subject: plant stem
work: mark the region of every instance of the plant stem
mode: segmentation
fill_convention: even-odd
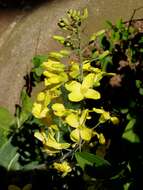
[[[80,26],[78,26],[77,29],[77,34],[78,44],[78,48],[79,62],[80,78],[80,82],[84,81],[83,80],[83,60],[82,53],[81,40],[81,35]]]

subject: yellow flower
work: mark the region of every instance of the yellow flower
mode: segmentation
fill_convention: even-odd
[[[70,133],[70,137],[72,141],[77,142],[81,141],[79,140],[81,139],[85,141],[90,141],[92,137],[92,129],[90,129],[84,126],[80,127],[79,127],[75,129]]]
[[[119,123],[119,119],[116,117],[111,117],[111,120],[114,125],[118,125]]]
[[[106,142],[106,140],[103,134],[104,133],[101,133],[98,135],[99,143],[104,145]]]
[[[98,68],[96,68],[92,66],[91,65],[89,60],[85,60],[83,63],[83,70],[89,72],[93,72],[97,74],[102,73],[103,75],[103,72]]]
[[[64,72],[65,66],[65,65],[58,61],[55,61],[50,59],[46,62],[43,62],[42,66],[47,70],[51,72],[59,73],[60,72]]]
[[[42,107],[44,106],[40,103],[36,103],[36,102],[33,104],[32,113],[35,117],[40,119],[41,118],[47,117],[46,116],[49,110],[47,107]]]
[[[45,96],[46,96],[44,92],[40,92],[37,96],[37,101],[44,101],[45,100]]]
[[[34,136],[41,141],[42,141],[43,145],[44,145],[44,149],[47,153],[53,155],[51,154],[58,153],[60,150],[65,149],[66,149],[70,147],[70,144],[68,143],[63,143],[57,142],[57,141],[54,137],[55,134],[52,129],[50,130],[49,131],[47,136],[44,132],[39,133],[41,132],[35,132]]]
[[[68,96],[69,100],[74,102],[78,102],[84,99],[84,98],[95,99],[95,100],[100,99],[100,93],[97,91],[93,89],[92,88],[94,84],[94,82],[95,74],[91,73],[87,75],[84,79],[82,83],[82,84],[76,81],[73,81],[68,84],[65,84],[65,88],[69,91],[71,92]]]
[[[72,113],[70,114],[65,118],[65,122],[70,125],[70,126],[75,128],[79,127],[80,123],[79,118],[77,114]]]
[[[51,52],[50,51],[49,56],[58,60],[62,59],[64,56],[65,55],[63,55],[59,52]]]
[[[79,140],[81,139],[86,141],[90,141],[90,140],[92,137],[92,129],[87,128],[85,125],[86,119],[88,119],[89,115],[88,117],[88,111],[87,109],[82,111],[81,116],[80,116],[77,114],[71,113],[65,118],[65,122],[69,125],[74,128],[77,128],[71,131],[73,132],[70,133],[70,137],[72,141],[77,142],[81,141]]]
[[[65,122],[72,127],[76,128],[82,126],[84,126],[86,121],[87,118],[88,120],[88,110],[86,109],[84,110],[83,110],[81,114],[72,113],[68,114],[66,118],[65,117]]]
[[[66,110],[63,104],[59,103],[56,103],[52,105],[52,109],[53,109],[55,115],[61,117],[65,115],[66,111]]]
[[[116,117],[112,117],[109,112],[106,111],[102,109],[93,108],[93,111],[99,114],[101,114],[100,119],[99,117],[99,122],[102,123],[103,123],[109,120],[115,125],[119,123],[119,119]]]
[[[56,162],[53,164],[54,168],[60,172],[64,173],[62,175],[63,177],[67,175],[68,173],[72,171],[72,170],[68,162],[64,161],[61,163],[56,163]]]
[[[71,66],[69,74],[72,78],[77,78],[75,77],[79,76],[80,73],[79,68],[79,64],[75,62],[72,61],[71,64]]]
[[[68,77],[66,73],[65,72],[61,72],[57,74],[47,71],[45,71],[44,70],[43,75],[46,76],[45,81],[44,79],[45,83],[45,86],[49,86],[50,85],[62,83],[66,82],[68,79]]]

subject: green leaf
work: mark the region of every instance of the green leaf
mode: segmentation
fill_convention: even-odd
[[[32,184],[26,184],[23,188],[22,190],[32,190]]]
[[[112,37],[113,37],[114,42],[115,41],[119,41],[121,37],[121,36],[120,32],[114,32]]]
[[[143,88],[139,88],[139,94],[142,95],[143,95]]]
[[[28,95],[24,89],[21,94],[21,99],[22,103],[20,117],[20,125],[22,125],[28,118],[31,114],[32,108],[32,101],[30,97]]]
[[[15,119],[14,117],[6,108],[0,107],[0,148],[7,140],[7,136],[10,128],[14,123]]]
[[[136,83],[136,87],[139,88],[141,87],[142,82],[140,80],[136,80],[135,83]]]
[[[20,169],[20,163],[19,165],[18,160],[19,154],[17,152],[17,148],[15,147],[11,144],[11,140],[9,139],[2,147],[0,150],[0,165],[4,167],[8,170],[12,170],[10,169],[16,170]]]
[[[32,61],[34,65],[34,67],[40,67],[43,62],[48,60],[48,56],[46,55],[38,55],[34,57]]]
[[[137,134],[134,133],[133,128],[136,122],[136,119],[132,118],[134,119],[131,119],[128,123],[126,127],[125,132],[124,132],[122,137],[124,138],[122,139],[125,139],[132,143],[138,143],[139,141],[139,136],[138,138]]]
[[[130,184],[131,183],[128,183],[124,184],[123,188],[125,189],[123,190],[129,190]]]
[[[113,25],[108,19],[106,22],[106,23],[109,28],[109,29],[113,29],[114,26]]]
[[[119,19],[116,24],[116,26],[119,30],[120,29],[124,26],[122,19]]]
[[[17,187],[19,186],[13,185],[9,185],[8,188],[8,190],[21,190],[21,188]]]
[[[139,43],[143,43],[143,37],[141,37],[139,41]]]
[[[110,166],[110,163],[108,161],[97,155],[92,154],[87,152],[76,152],[75,155],[77,161],[79,165],[82,169],[84,169],[86,165],[98,167],[105,166]]]
[[[41,67],[37,67],[31,70],[39,77],[43,74],[43,68]]]

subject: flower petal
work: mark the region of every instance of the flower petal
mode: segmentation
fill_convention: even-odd
[[[91,99],[96,99],[94,100],[100,99],[101,96],[99,92],[93,89],[88,89],[86,93],[84,95],[85,97]]]
[[[80,83],[76,81],[72,81],[72,82],[65,84],[65,87],[67,90],[72,92],[73,91],[79,91],[81,87],[81,84]]]
[[[37,101],[44,101],[45,97],[45,93],[44,92],[40,92],[37,96]]]
[[[88,89],[92,87],[94,83],[95,74],[93,73],[91,73],[87,75],[84,79],[82,85],[82,89]]]
[[[106,140],[102,132],[101,134],[100,132],[99,137],[99,143],[104,145],[106,142]]]
[[[79,142],[80,138],[80,133],[79,129],[77,129],[73,130],[70,134],[70,136],[71,140],[75,142]]]
[[[80,129],[81,138],[86,141],[90,141],[92,137],[92,129],[86,128],[88,127],[82,127],[84,128]]]
[[[85,123],[88,116],[88,109],[84,109],[86,110],[83,110],[80,118],[80,126],[83,126]]]
[[[73,91],[75,92],[71,92],[68,96],[69,100],[73,102],[78,102],[84,99],[84,98],[83,94],[79,91]]]
[[[93,111],[99,114],[103,114],[104,112],[104,110],[103,109],[93,108]]]
[[[72,127],[77,128],[79,125],[79,120],[78,116],[72,113],[68,115],[65,119],[66,123]]]
[[[52,109],[53,109],[55,115],[60,117],[64,116],[64,115],[66,111],[64,105],[60,103],[56,103],[52,105]]]
[[[32,113],[36,118],[40,118],[41,108],[42,110],[42,105],[39,103],[34,102],[36,103],[33,104]]]

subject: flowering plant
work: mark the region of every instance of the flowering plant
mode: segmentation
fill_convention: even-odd
[[[141,149],[143,136],[142,136],[143,92],[143,37],[142,28],[136,27],[132,19],[125,24],[121,19],[114,25],[108,21],[108,29],[99,31],[95,33],[86,41],[84,36],[83,25],[88,15],[87,8],[83,11],[69,10],[66,17],[60,19],[58,25],[66,34],[62,36],[56,35],[52,37],[61,44],[61,49],[58,51],[49,52],[48,55],[36,55],[33,59],[34,66],[29,74],[25,76],[26,82],[26,90],[21,91],[21,104],[16,106],[16,112],[14,117],[5,108],[0,108],[0,129],[1,133],[0,150],[0,164],[10,170],[29,169],[33,171],[46,170],[46,181],[49,189],[74,189],[78,185],[77,181],[82,182],[86,189],[90,188],[95,189],[102,178],[102,185],[107,185],[106,181],[108,176],[110,183],[121,182],[121,186],[125,189],[129,189],[136,180],[136,174],[138,169],[142,180],[141,172],[143,156]],[[31,98],[32,87],[40,83],[41,90],[36,96]],[[10,138],[6,139],[9,134]],[[12,184],[11,188],[14,188]]]
[[[81,25],[88,15],[87,9],[84,9],[83,13],[75,10],[69,10],[66,18],[61,19],[58,24],[61,29],[65,30],[69,34],[65,37],[56,35],[52,37],[65,47],[64,49],[54,52],[50,52],[47,60],[42,62],[40,66],[42,69],[42,73],[45,87],[37,96],[36,100],[33,105],[32,114],[43,122],[46,127],[42,128],[34,134],[37,139],[43,143],[43,151],[47,153],[50,156],[59,156],[58,163],[53,162],[53,167],[62,172],[64,175],[72,171],[72,167],[76,167],[68,164],[68,160],[78,154],[78,152],[87,151],[90,153],[90,149],[94,147],[98,144],[107,144],[106,139],[102,131],[98,132],[100,127],[107,122],[112,125],[116,125],[120,122],[115,114],[105,110],[103,107],[96,107],[96,102],[90,109],[88,106],[87,100],[92,100],[95,102],[103,98],[99,90],[100,82],[105,76],[108,77],[114,76],[114,73],[108,73],[102,69],[100,64],[98,66],[92,65],[93,57],[85,57],[85,44],[83,44],[81,33]],[[103,51],[101,55],[97,50],[94,54],[99,63],[101,63],[104,58],[111,53],[108,51]],[[106,32],[103,30],[95,34],[94,33],[94,38],[101,35]],[[95,115],[100,118],[90,124]],[[80,159],[76,156],[78,164],[80,165]]]

